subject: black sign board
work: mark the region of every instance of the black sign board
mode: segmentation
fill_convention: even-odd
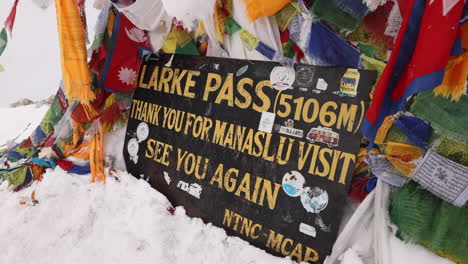
[[[229,234],[243,238],[253,245],[279,256],[290,256],[296,260],[321,263],[330,252],[336,238],[342,213],[342,207],[350,182],[361,137],[360,129],[369,100],[368,94],[376,78],[376,72],[338,67],[323,67],[297,64],[290,68],[273,62],[166,54],[154,55],[143,64],[137,82],[125,139],[124,154],[128,171],[135,176],[147,179],[153,187],[168,197],[173,204],[183,206],[189,215],[224,228]]]

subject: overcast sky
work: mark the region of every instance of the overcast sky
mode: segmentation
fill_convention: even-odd
[[[15,24],[13,30],[13,37],[9,38],[8,45],[2,56],[0,56],[0,63],[5,68],[5,72],[0,72],[0,107],[8,106],[9,104],[22,98],[28,98],[34,100],[44,99],[55,93],[58,88],[61,78],[60,57],[55,7],[52,0],[52,5],[45,10],[40,8],[30,0],[20,0],[18,6]],[[0,25],[2,25],[9,13],[14,0],[0,0]],[[91,31],[94,27],[95,20],[99,11],[91,7],[92,1],[87,1],[89,6],[87,9],[88,13],[88,26]]]

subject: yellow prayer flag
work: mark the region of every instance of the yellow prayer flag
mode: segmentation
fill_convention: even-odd
[[[74,100],[77,100],[84,104],[88,104],[95,99],[95,95],[91,88],[91,78],[87,63],[87,52],[86,48],[85,35],[78,7],[75,0],[55,0],[58,25],[60,47],[61,53],[61,62],[64,86],[67,98],[70,103]]]
[[[271,16],[273,15],[283,8],[289,3],[292,1],[290,0],[273,0],[275,1],[267,0],[244,0],[247,10],[247,14],[250,20],[253,21],[261,17],[267,16]]]
[[[240,33],[240,37],[245,47],[250,51],[252,51],[257,45],[259,41],[256,37],[247,31],[243,29],[242,29]]]

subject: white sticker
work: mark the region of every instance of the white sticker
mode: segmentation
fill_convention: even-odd
[[[468,201],[468,167],[464,166],[442,156],[430,150],[428,150],[411,177],[410,178],[414,180],[427,189],[439,197],[457,206],[462,207]]]
[[[324,191],[318,187],[309,188],[311,187],[306,187],[305,186],[304,191],[301,195],[301,201],[304,208],[307,212],[314,213],[318,213],[323,210],[327,207],[329,198],[328,199],[328,194],[325,189]]]
[[[314,237],[316,237],[316,229],[312,226],[308,225],[304,223],[301,223],[299,226],[299,231],[307,235]]]
[[[259,124],[259,126],[258,130],[261,131],[268,133],[271,133],[274,123],[275,118],[275,114],[270,112],[262,112],[261,118]]]
[[[138,156],[139,144],[136,138],[131,138],[133,139],[130,139],[127,145],[127,150],[130,156],[130,159],[136,164],[138,160]]]
[[[149,134],[149,128],[147,124],[148,123],[142,122],[138,125],[136,132],[138,140],[138,142],[141,142],[147,139]]]
[[[271,84],[274,89],[282,91],[291,88],[292,84],[294,83],[295,77],[295,72],[294,68],[290,67],[279,66],[275,66],[272,70],[270,74],[270,80]]]
[[[323,91],[327,90],[328,84],[324,79],[320,78],[318,78],[317,82],[316,89]]]
[[[171,180],[170,176],[169,175],[166,171],[162,172],[164,173],[164,178],[168,185],[170,184]]]
[[[282,182],[282,186],[285,193],[289,196],[293,197],[297,197],[301,195],[304,191],[303,187],[305,182],[305,179],[301,173],[297,171],[293,171],[286,173],[283,177]]]

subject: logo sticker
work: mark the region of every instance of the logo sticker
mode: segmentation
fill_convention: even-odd
[[[340,84],[340,90],[339,95],[342,96],[346,96],[355,97],[357,94],[357,90],[359,82],[360,76],[360,72],[356,69],[347,69],[346,73],[345,73],[341,79]]]
[[[272,85],[273,88],[280,91],[286,90],[290,88],[294,82],[295,78],[295,71],[293,68],[289,67],[279,66],[275,66],[272,70],[270,74],[270,81]]]
[[[321,143],[328,145],[330,147],[335,147],[339,145],[339,135],[338,133],[333,131],[331,128],[318,126],[319,127],[311,128],[310,130],[306,137],[309,142],[312,143],[318,142]]]
[[[305,180],[305,179],[301,173],[297,171],[293,171],[286,173],[283,177],[282,182],[282,186],[285,193],[289,196],[293,197],[297,197],[301,195],[304,191],[303,184],[304,186]]]
[[[297,68],[296,76],[296,82],[297,86],[305,87],[309,87],[312,85],[313,81],[314,74],[312,68],[307,66],[299,65],[295,67]]]
[[[279,133],[287,135],[296,137],[301,138],[303,137],[303,130],[297,129],[293,127],[294,125],[294,120],[290,119],[288,119],[288,120],[284,122],[284,126],[280,126],[279,129]]]
[[[311,188],[309,187],[305,187],[303,192],[301,195],[301,201],[303,206],[306,211],[311,213],[315,213],[317,214],[323,210],[327,207],[329,198],[328,197],[328,193],[324,190],[320,189],[322,188],[316,187]]]

